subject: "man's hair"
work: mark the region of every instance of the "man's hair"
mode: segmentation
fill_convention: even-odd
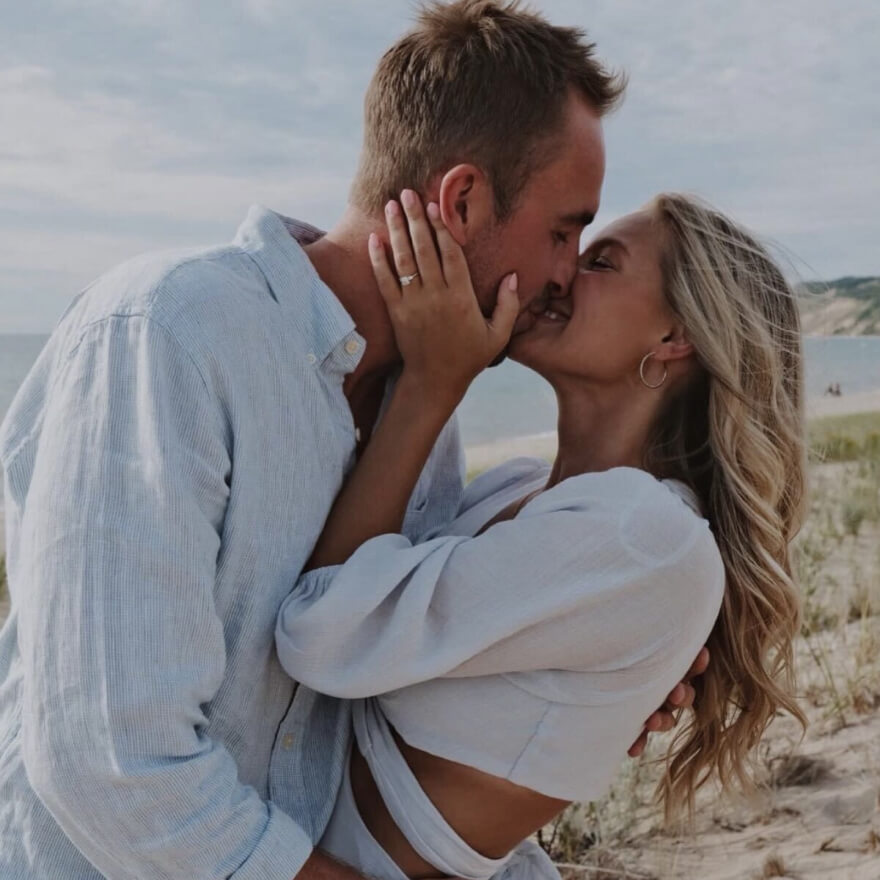
[[[602,117],[619,102],[625,87],[625,76],[609,72],[594,56],[595,46],[581,29],[555,26],[514,0],[457,0],[449,3],[429,2],[421,7],[417,27],[389,49],[379,63],[365,98],[365,135],[359,170],[351,194],[352,203],[373,214],[405,187],[423,190],[435,175],[465,161],[476,165],[485,172],[493,189],[496,215],[503,220],[510,214],[530,176],[551,162],[560,149],[568,95],[577,94]]]

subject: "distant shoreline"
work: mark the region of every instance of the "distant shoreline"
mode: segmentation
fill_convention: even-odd
[[[557,443],[555,430],[517,437],[503,438],[493,441],[467,446],[465,451],[468,472],[485,470],[511,458],[523,456],[552,459],[556,452]],[[869,391],[844,394],[839,397],[825,396],[809,398],[806,403],[806,416],[810,420],[880,411],[880,389]]]
[[[802,338],[819,339],[849,339],[853,340],[860,339],[876,339],[880,338],[880,334],[836,334],[832,333],[828,334],[816,333],[803,333]]]
[[[506,460],[522,456],[544,458],[551,461],[556,453],[557,442],[555,430],[539,433],[498,439],[494,441],[467,446],[465,450],[466,466],[469,473],[488,469]],[[835,417],[880,411],[880,389],[871,391],[855,392],[836,397],[813,397],[806,401],[807,420]],[[0,502],[0,553],[5,552],[5,522],[3,506]]]

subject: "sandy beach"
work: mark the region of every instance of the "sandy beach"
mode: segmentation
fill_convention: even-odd
[[[880,880],[880,552],[880,517],[876,471],[858,462],[820,464],[811,468],[813,514],[798,541],[810,563],[801,578],[809,636],[798,640],[797,661],[801,700],[810,722],[805,739],[792,719],[780,718],[773,724],[758,754],[766,787],[749,802],[725,803],[706,791],[701,798],[694,832],[680,834],[664,831],[651,798],[659,770],[647,760],[623,767],[611,795],[598,805],[568,812],[557,838],[568,842],[553,854],[566,880],[765,880],[778,877],[793,880]],[[467,465],[471,475],[509,458],[526,455],[553,459],[557,436],[550,432],[467,448]],[[880,390],[808,399],[806,410],[809,420],[880,411]],[[659,737],[652,747],[653,758],[663,753],[663,740]]]
[[[862,413],[880,411],[880,390],[857,392],[843,395],[839,397],[827,396],[811,398],[807,401],[806,410],[808,418],[821,418],[833,416],[841,416]]]

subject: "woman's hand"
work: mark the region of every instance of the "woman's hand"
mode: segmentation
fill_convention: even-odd
[[[379,237],[370,235],[369,250],[374,273],[381,293],[386,303],[404,365],[404,374],[426,391],[457,402],[464,394],[471,381],[501,353],[508,342],[519,311],[516,273],[502,280],[493,316],[487,320],[480,311],[463,251],[443,223],[438,206],[432,203],[424,210],[419,196],[413,190],[403,190],[400,204],[392,200],[386,207],[386,219],[395,269],[391,267]],[[412,279],[407,285],[400,282],[408,277]]]
[[[680,710],[692,708],[696,695],[694,687],[690,683],[692,679],[701,676],[708,667],[710,660],[708,648],[703,646],[681,683],[677,684],[662,707],[652,714],[646,722],[640,735],[627,752],[632,759],[641,756],[645,749],[649,734],[655,732],[666,732],[672,729],[677,723]]]

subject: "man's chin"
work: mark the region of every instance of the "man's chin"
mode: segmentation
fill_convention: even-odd
[[[537,322],[537,315],[528,310],[519,315],[512,331],[511,338],[514,338],[522,334],[527,332],[533,328]]]
[[[510,347],[516,338],[530,331],[535,325],[537,321],[536,315],[529,311],[520,314],[514,326],[509,343],[504,349],[488,366],[491,367],[497,366],[510,357]]]

